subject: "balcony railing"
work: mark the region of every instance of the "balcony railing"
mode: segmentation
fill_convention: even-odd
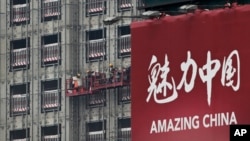
[[[59,43],[53,43],[51,44],[47,44],[43,46],[43,62],[49,62],[56,61],[60,59],[60,47]]]
[[[45,137],[44,135],[43,141],[59,141],[60,140],[60,136],[58,135],[46,135]]]
[[[29,53],[27,48],[23,48],[19,49],[13,49],[12,54],[12,66],[14,67],[19,66],[23,66],[29,64]]]
[[[43,105],[42,106],[44,109],[49,108],[55,108],[59,106],[60,106],[59,101],[59,94],[58,90],[51,90],[49,91],[44,91],[43,94],[42,98],[43,102]]]
[[[95,106],[93,105],[99,105],[105,103],[106,99],[105,101],[105,95],[103,94],[93,94],[95,95],[90,95],[89,103],[90,107],[91,105]]]
[[[99,99],[91,99],[89,104],[92,105],[96,105],[103,104],[105,101],[105,99],[103,98]]]
[[[131,35],[123,35],[122,37],[121,35],[118,43],[119,48],[119,52],[122,56],[123,53],[130,53],[131,51]]]
[[[17,95],[13,95],[11,101],[12,99],[12,112],[16,113],[19,112],[24,112],[28,110],[28,103],[27,94],[15,94]]]
[[[60,7],[61,9],[60,4],[60,0],[43,0],[44,16],[45,17],[56,16],[60,15]]]
[[[14,139],[11,141],[29,141],[29,138],[25,138],[23,139]]]
[[[119,131],[119,136],[118,134],[119,137],[117,138],[120,138],[124,140],[125,141],[130,141],[131,137],[131,128],[129,127],[127,128],[121,128]]]
[[[120,100],[125,101],[130,101],[131,99],[131,97],[130,92],[126,92],[128,93],[122,93],[122,99]]]
[[[96,40],[93,40],[89,41],[88,46],[87,44],[88,49],[87,47],[88,53],[88,57],[91,58],[98,58],[104,56],[105,56],[106,48],[106,43],[104,39],[100,39]]]
[[[105,140],[105,131],[92,131],[94,132],[89,132],[87,141],[101,141]]]
[[[132,6],[131,0],[118,0],[118,6],[120,7],[118,7],[120,10],[125,9],[131,8]]]
[[[104,11],[105,9],[105,5],[106,1],[104,0],[88,0],[87,7],[87,13],[90,14],[99,13]]]
[[[16,5],[13,5],[13,22],[21,22],[29,20],[29,4],[20,4]]]

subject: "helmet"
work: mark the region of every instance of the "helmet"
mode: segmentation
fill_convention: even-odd
[[[109,64],[109,67],[113,67],[113,64]]]
[[[79,72],[77,75],[78,79],[80,76]]]

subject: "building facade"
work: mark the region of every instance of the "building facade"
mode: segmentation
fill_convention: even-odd
[[[0,140],[5,141],[88,141],[126,141],[130,140],[131,123],[130,102],[130,84],[110,87],[104,87],[93,91],[89,91],[85,94],[73,95],[66,95],[71,89],[67,87],[71,81],[72,76],[79,74],[81,79],[85,77],[88,72],[108,75],[111,63],[118,70],[122,70],[130,67],[130,24],[133,19],[124,19],[115,25],[105,26],[103,23],[104,18],[111,16],[123,16],[138,15],[141,11],[136,8],[142,4],[137,0],[5,0],[7,1],[0,1],[0,75],[1,82],[0,87]]]

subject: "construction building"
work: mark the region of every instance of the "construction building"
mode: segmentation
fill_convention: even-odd
[[[130,141],[131,123],[131,101],[130,84],[131,48],[130,23],[135,19],[131,18],[125,18],[113,25],[104,25],[103,21],[106,17],[115,16],[127,17],[141,14],[145,9],[139,8],[145,6],[141,0],[0,0],[0,7],[0,110],[0,141],[37,141]],[[173,15],[177,13],[175,8],[183,4],[192,2],[197,0],[172,0],[168,1],[158,0],[161,4],[157,5],[148,0],[144,0],[150,2],[151,6],[146,7],[146,10],[162,10],[169,11]],[[166,4],[171,5],[162,7],[158,6]],[[220,0],[224,5],[226,0]]]
[[[130,140],[130,133],[131,129],[130,120],[130,93],[129,76],[124,74],[130,67],[130,24],[132,19],[125,19],[115,25],[107,26],[103,24],[103,19],[109,16],[120,15],[138,15],[141,11],[136,9],[140,5],[140,1],[130,0],[0,0],[0,77],[1,81],[0,88],[0,110],[0,133],[1,141],[101,141],[105,140],[110,141],[117,140],[121,141]],[[72,87],[72,77],[78,74],[82,84],[77,90]],[[109,76],[111,72],[110,66],[114,69],[112,80]],[[86,78],[91,72],[91,80]]]

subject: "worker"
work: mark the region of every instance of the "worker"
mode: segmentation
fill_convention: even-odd
[[[115,73],[116,69],[114,68],[113,64],[109,64],[109,76],[110,74],[109,78],[109,82],[112,83],[115,77]]]
[[[76,76],[73,76],[72,79],[72,87],[73,89],[78,88],[78,84]]]
[[[93,73],[95,72],[88,70],[86,72],[86,78],[85,76],[86,82],[87,87],[86,85],[87,89],[90,89],[92,81],[93,81]]]
[[[113,68],[113,64],[109,64],[109,70],[111,71]]]
[[[82,85],[82,81],[80,73],[78,73],[77,76],[78,87],[81,87]]]
[[[74,89],[78,92],[80,88],[82,85],[81,75],[78,73],[77,75],[72,77],[73,81],[72,80],[73,89]]]

